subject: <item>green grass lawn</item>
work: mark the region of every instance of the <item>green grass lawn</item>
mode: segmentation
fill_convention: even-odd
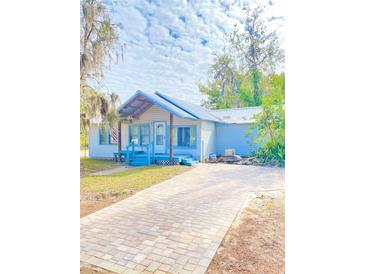
[[[100,160],[85,158],[80,158],[80,171],[81,177],[83,177],[87,176],[91,173],[110,169],[120,166],[120,163],[116,163],[110,160]]]
[[[137,192],[159,183],[191,169],[193,167],[183,166],[152,166],[136,168],[132,168],[115,173],[113,175],[101,176],[89,176],[90,172],[95,171],[99,171],[109,169],[120,165],[120,163],[114,163],[110,161],[106,161],[86,159],[81,159],[81,170],[84,170],[80,179],[80,217],[83,217],[94,212],[130,196]]]
[[[191,169],[191,167],[183,166],[147,166],[149,167],[135,168],[118,172],[108,176],[88,176],[81,178],[80,187],[81,192],[93,192],[97,193],[114,192],[119,194],[123,194],[127,191],[139,191],[177,175]]]

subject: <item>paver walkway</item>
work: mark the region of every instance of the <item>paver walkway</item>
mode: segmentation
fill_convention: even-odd
[[[244,204],[249,192],[279,189],[284,189],[284,169],[218,164],[202,164],[189,171],[138,193],[133,196],[85,217],[81,219],[81,262],[97,266],[118,273],[204,273],[213,257],[223,238],[240,209]]]

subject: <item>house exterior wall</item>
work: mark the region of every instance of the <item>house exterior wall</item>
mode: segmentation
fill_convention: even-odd
[[[169,118],[170,113],[167,111],[158,106],[154,105],[142,114],[138,120],[134,120],[133,124],[137,124],[139,123],[141,124],[149,122],[160,121],[166,121],[168,125],[169,123]],[[200,127],[200,121],[198,120],[194,120],[184,119],[174,116],[174,125],[199,125]]]
[[[246,136],[246,131],[250,124],[236,124],[222,125],[207,121],[182,119],[174,116],[174,126],[196,126],[197,141],[195,148],[174,148],[174,154],[191,154],[196,160],[203,160],[208,158],[211,153],[219,155],[223,155],[225,149],[235,149],[236,154],[246,156],[252,152],[257,150],[258,145],[252,145],[252,136]],[[89,139],[89,158],[113,158],[113,153],[118,150],[118,144],[99,144],[99,124],[93,124],[90,126]],[[132,124],[150,124],[151,142],[153,141],[154,131],[154,121],[165,121],[167,126],[166,129],[166,153],[169,153],[169,112],[157,106],[153,106],[142,115],[139,119],[134,121]],[[129,142],[129,124],[122,124],[122,149],[125,150]]]
[[[209,154],[216,153],[216,127],[214,122],[205,121],[201,121],[201,135],[202,151],[201,156],[202,160],[209,158]]]
[[[224,155],[225,149],[234,149],[237,155],[246,156],[252,152],[257,150],[258,146],[252,144],[253,136],[247,136],[246,132],[249,128],[250,124],[234,124],[220,125],[216,124],[216,151],[217,155]],[[256,129],[252,133],[257,134]]]
[[[141,118],[135,120],[129,124],[122,124],[122,150],[125,150],[129,142],[129,125],[138,124],[150,124],[150,141],[153,142],[154,134],[154,122],[166,122],[166,153],[169,153],[169,125],[170,113],[158,106],[154,105],[139,117]],[[118,144],[99,144],[99,125],[95,124],[92,124],[90,129],[89,138],[89,158],[109,158],[113,157],[113,153],[118,151]],[[201,120],[194,120],[184,119],[174,116],[174,121],[173,119],[174,126],[196,126],[196,146],[193,148],[174,148],[174,154],[191,154],[196,159],[200,160],[201,148]]]
[[[132,124],[149,124],[150,126],[151,141],[153,141],[154,135],[154,122],[166,122],[167,127],[166,137],[167,140],[166,145],[166,153],[169,153],[169,125],[170,113],[158,106],[154,105],[144,113],[142,114],[138,120],[134,120]],[[196,159],[200,160],[201,144],[201,120],[194,120],[184,119],[174,116],[173,121],[174,126],[196,126],[196,137],[197,143],[195,148],[174,148],[174,154],[190,154]]]
[[[89,157],[92,158],[110,158],[114,157],[113,153],[118,151],[118,145],[116,144],[100,144],[99,135],[99,124],[91,124],[89,134]],[[128,125],[126,124],[122,124],[122,149],[125,149],[126,146],[129,138]]]

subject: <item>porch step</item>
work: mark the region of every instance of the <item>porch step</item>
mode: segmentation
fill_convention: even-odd
[[[149,164],[146,162],[132,162],[131,161],[130,166],[146,166]]]
[[[136,159],[146,159],[149,157],[145,154],[137,154],[133,157]]]
[[[192,156],[193,155],[185,154],[177,154],[179,155],[174,155],[174,159],[177,160],[180,164],[184,165],[191,166],[198,163],[198,161],[194,160]],[[146,154],[138,153],[140,154],[135,154],[133,158],[131,159],[130,164],[132,166],[143,166],[148,165],[148,157]],[[167,154],[159,154],[155,155],[155,160],[167,160],[169,159],[169,155]]]
[[[134,158],[133,156],[130,162],[130,165],[133,166],[144,166],[148,165],[148,158],[146,154],[142,153],[135,153]]]
[[[184,158],[181,163],[182,165],[191,166],[195,164],[198,164],[199,162],[195,160],[194,160],[191,158]]]
[[[134,161],[130,162],[130,165],[133,166],[143,166],[148,165],[148,161],[147,160],[145,161]]]
[[[148,165],[148,158],[144,156],[145,157],[140,157],[140,156],[138,157],[134,157],[130,163],[131,166],[141,166]]]

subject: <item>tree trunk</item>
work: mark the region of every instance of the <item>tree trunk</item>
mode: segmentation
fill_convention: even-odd
[[[256,70],[254,70],[253,73],[253,79],[254,95],[254,101],[256,106],[260,105],[261,103],[261,101],[259,97],[259,77],[260,79],[259,72]]]

